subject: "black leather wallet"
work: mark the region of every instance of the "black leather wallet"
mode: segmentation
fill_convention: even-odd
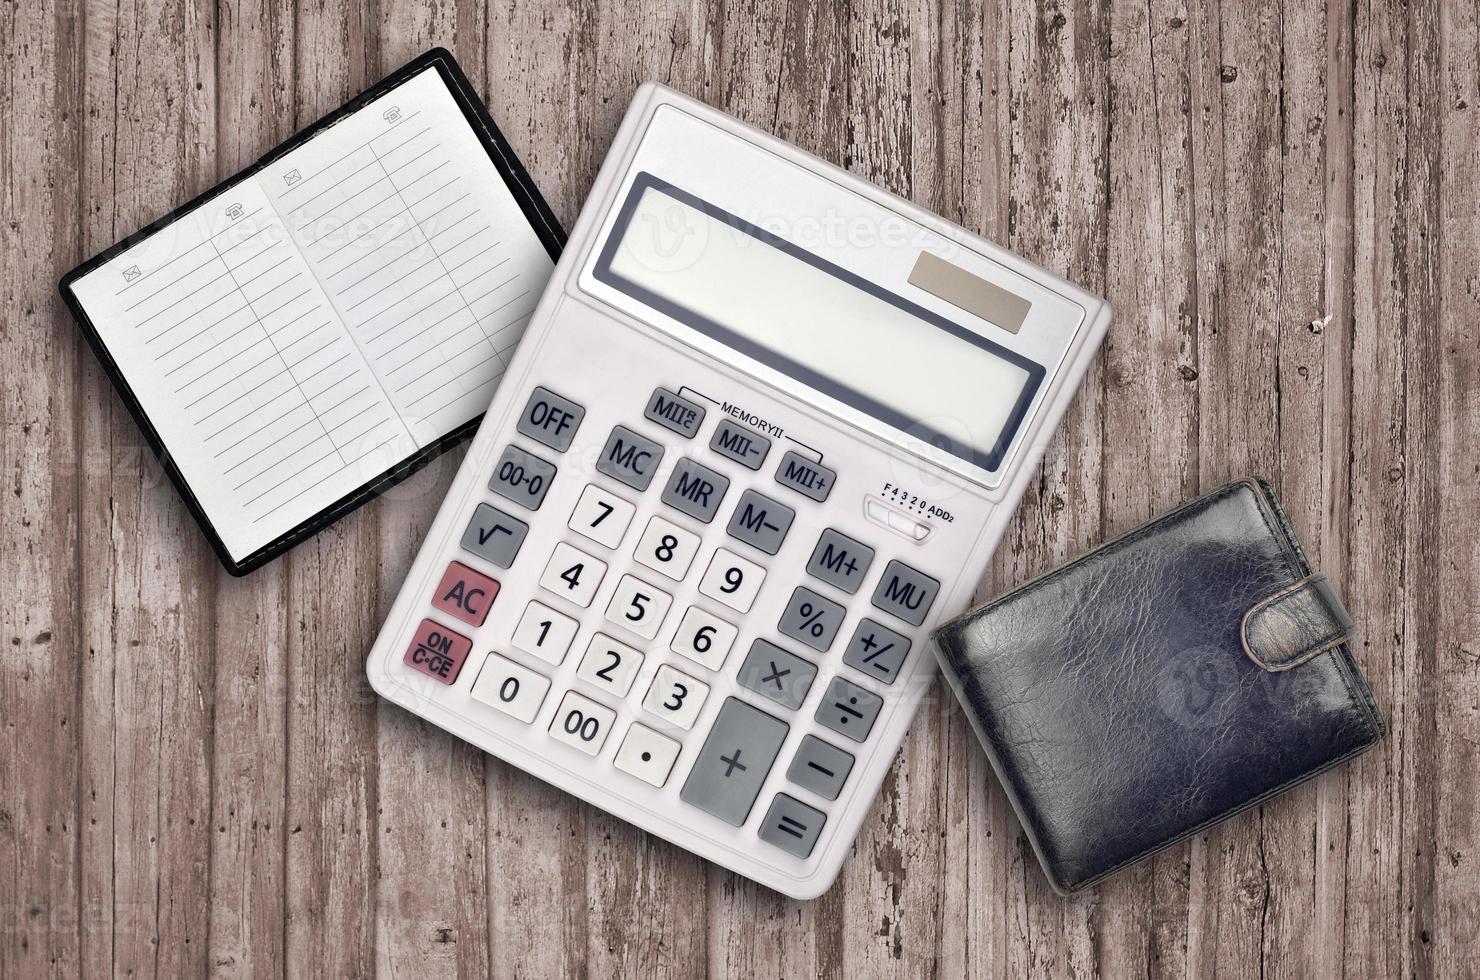
[[[1246,479],[1220,488],[944,625],[935,634],[938,655],[1056,891],[1071,893],[1362,752],[1380,740],[1386,728],[1348,647],[1352,623],[1324,577],[1314,575],[1267,483]]]

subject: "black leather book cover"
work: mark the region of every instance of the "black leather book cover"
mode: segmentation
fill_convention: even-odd
[[[1351,622],[1323,576],[1314,575],[1267,483],[1250,479],[1223,486],[938,629],[937,653],[1056,891],[1073,892],[1362,752],[1380,740],[1386,728],[1350,651]]]

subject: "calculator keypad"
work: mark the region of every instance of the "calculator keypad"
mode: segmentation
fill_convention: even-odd
[[[560,596],[582,607],[589,606],[606,572],[607,564],[563,542],[556,546],[540,580],[541,586],[552,593]]]
[[[521,548],[529,530],[527,523],[490,504],[480,502],[462,537],[460,547],[499,568],[506,569],[511,567]]]
[[[615,550],[619,545],[635,513],[635,506],[613,493],[595,484],[589,484],[584,489],[571,515],[568,525],[570,529],[607,548]]]
[[[553,464],[514,445],[508,445],[504,450],[489,484],[490,490],[530,510],[538,510],[542,503],[558,471]]]
[[[744,542],[769,555],[775,555],[779,550],[795,516],[794,510],[753,490],[746,490],[737,503],[734,513],[727,526],[727,532],[731,537]]]
[[[587,438],[603,444],[594,466],[603,477],[582,487],[566,520],[567,538],[548,545],[539,582],[545,602],[525,595],[502,599],[500,616],[518,615],[506,650],[486,651],[469,693],[473,701],[525,725],[545,716],[550,737],[594,758],[613,740],[606,765],[658,789],[682,772],[679,799],[800,859],[812,855],[830,816],[820,806],[841,799],[856,756],[833,742],[855,746],[867,742],[885,703],[869,686],[894,683],[912,646],[900,623],[919,626],[937,597],[939,581],[894,558],[878,574],[875,547],[830,526],[792,555],[790,567],[767,559],[780,553],[798,516],[793,504],[748,487],[732,495],[732,483],[765,465],[773,440],[722,417],[707,441],[680,453],[657,490],[652,487],[667,449],[698,436],[707,412],[702,403],[660,386],[644,405],[640,429],[622,424]],[[571,451],[588,410],[559,392],[537,385],[515,424],[519,435],[544,449],[505,445],[487,485],[501,502],[478,502],[459,538],[469,563],[451,560],[428,603],[441,616],[477,629],[500,618],[489,614],[501,584],[479,568],[509,569],[528,546],[530,517],[545,501],[558,467],[540,454]],[[474,644],[470,638],[429,618],[421,624],[403,661],[443,683],[454,684]],[[784,490],[816,503],[828,500],[837,472],[804,454],[788,449],[771,475]],[[787,600],[779,620],[756,623],[739,659],[731,653],[768,577],[778,577]],[[875,614],[849,622],[849,609],[836,599],[858,594],[867,584]],[[778,761],[783,766],[788,792],[769,791],[759,814],[756,803]],[[577,649],[574,677],[552,696],[552,673],[569,659]],[[702,600],[685,606],[673,627],[674,599],[693,581]],[[708,547],[695,525],[724,526],[724,543]],[[841,632],[849,638],[838,663],[827,658]],[[586,610],[602,598],[585,621],[549,595]],[[710,706],[727,683],[744,690]],[[803,736],[786,749],[791,726],[800,720]]]

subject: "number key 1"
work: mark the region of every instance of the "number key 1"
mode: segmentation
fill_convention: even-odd
[[[556,666],[562,663],[578,630],[577,620],[559,613],[537,601],[530,601],[513,633],[512,644],[514,648]]]

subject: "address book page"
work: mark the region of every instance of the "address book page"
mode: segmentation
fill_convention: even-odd
[[[428,68],[72,284],[77,298],[232,556],[242,559],[486,409],[554,265],[436,69]]]

